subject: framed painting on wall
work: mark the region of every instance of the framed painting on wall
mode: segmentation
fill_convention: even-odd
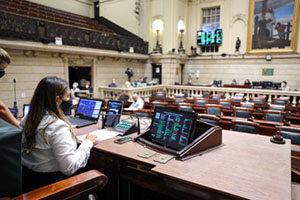
[[[250,0],[249,10],[248,27],[247,53],[267,54],[274,53],[294,53],[297,47],[298,27],[298,4],[299,0]]]

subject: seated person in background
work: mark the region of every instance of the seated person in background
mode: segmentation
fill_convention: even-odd
[[[141,83],[137,80],[139,79],[135,79],[133,83],[132,81],[132,86],[135,87],[140,87],[141,85]]]
[[[284,91],[290,91],[290,87],[287,85],[287,81],[283,81],[282,84],[281,90],[282,89]]]
[[[192,77],[189,77],[188,79],[188,83],[186,84],[191,85],[192,85]]]
[[[244,83],[244,85],[248,85],[251,86],[251,81],[250,83],[249,79],[246,79]]]
[[[115,79],[112,79],[112,83],[109,84],[108,87],[112,87],[116,88],[117,86],[115,82]]]
[[[232,81],[232,85],[238,85],[237,81],[235,79]]]
[[[72,105],[74,105],[74,106],[78,104],[79,100],[79,98],[75,96],[75,92],[81,90],[77,87],[80,85],[76,82],[73,82],[71,91],[70,96],[72,101]]]
[[[85,83],[85,85],[84,89],[87,90],[91,93],[93,93],[93,89],[90,84],[90,81],[87,80]]]
[[[132,98],[133,100],[133,102],[128,109],[129,110],[136,110],[143,109],[144,105],[144,103],[143,99],[138,96],[137,94],[133,94]]]
[[[123,87],[126,88],[132,88],[132,86],[130,82],[128,81],[126,81]]]
[[[22,167],[23,193],[63,179],[70,175],[74,174],[77,170],[86,166],[90,155],[90,151],[95,143],[96,141],[96,135],[88,134],[83,142],[77,147],[77,140],[71,125],[65,117],[59,106],[63,101],[69,100],[70,90],[66,81],[57,77],[46,77],[40,81],[35,91],[30,104],[30,112],[21,120],[20,127],[23,128],[24,134],[22,138]]]

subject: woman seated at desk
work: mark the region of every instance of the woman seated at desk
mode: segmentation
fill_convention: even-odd
[[[24,129],[24,134],[22,140],[23,192],[26,192],[34,189],[63,179],[70,175],[74,174],[77,170],[86,166],[90,155],[90,151],[96,141],[96,136],[88,134],[83,142],[82,142],[77,149],[77,140],[73,130],[70,124],[67,120],[59,107],[62,102],[69,100],[70,90],[66,81],[57,77],[46,77],[40,81],[35,91],[30,104],[31,108],[27,116],[24,117],[20,125]]]

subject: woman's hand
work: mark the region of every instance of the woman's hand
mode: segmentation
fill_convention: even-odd
[[[86,138],[84,139],[89,140],[94,144],[97,142],[97,136],[94,134],[89,134],[91,133],[87,134]]]

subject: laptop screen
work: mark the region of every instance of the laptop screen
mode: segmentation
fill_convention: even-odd
[[[76,111],[76,116],[80,116],[86,118],[91,118],[97,120],[99,117],[103,101],[101,100],[97,100],[82,98],[81,97]]]
[[[197,118],[197,114],[192,112],[182,111],[173,110],[160,107],[156,107],[153,117],[150,129],[149,140],[150,140],[176,150],[180,150],[188,145],[193,136],[195,125]]]

